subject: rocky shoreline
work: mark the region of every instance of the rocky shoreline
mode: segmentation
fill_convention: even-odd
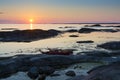
[[[72,77],[65,80],[119,80],[120,78],[120,67],[119,69],[120,63],[120,41],[111,41],[113,42],[109,42],[97,45],[97,46],[95,47],[104,49],[104,51],[94,50],[92,51],[80,52],[79,51],[77,55],[73,55],[73,51],[75,50],[69,49],[65,50],[59,49],[49,49],[49,51],[47,52],[40,51],[44,54],[37,54],[31,55],[33,54],[25,55],[16,55],[8,57],[0,57],[0,79],[8,78],[9,77],[17,73],[18,72],[25,72],[29,78],[39,80],[46,80],[46,77],[49,76],[59,76],[59,74],[54,74],[55,71],[59,69],[66,68],[74,64],[79,63],[84,63],[88,62],[92,63],[93,62],[98,63],[102,63],[106,64],[98,67],[96,67],[94,68],[89,71],[87,75],[76,75],[76,73],[75,72],[71,70],[66,72],[65,75]],[[3,42],[30,42],[36,40],[48,38],[56,36],[63,32],[55,30],[47,30],[49,31],[41,30],[23,30],[21,31],[4,32],[0,32],[0,41]],[[120,30],[115,30],[111,29],[107,30],[101,29],[99,30],[95,29],[83,28],[78,31],[79,30],[69,30],[68,32],[88,33],[95,32],[119,32]],[[91,40],[87,40],[85,41],[76,41],[77,44],[90,44],[95,42]],[[68,37],[80,37],[76,35],[75,35],[71,35]],[[81,68],[81,66],[78,67]],[[115,79],[114,77],[115,75]]]
[[[120,61],[120,57],[118,56],[115,58],[112,57],[114,56],[102,56],[86,55],[88,54],[84,55],[66,55],[68,56],[64,55],[50,55],[42,54],[39,54],[35,55],[18,55],[7,58],[1,59],[0,62],[0,78],[5,78],[10,76],[16,73],[21,71],[26,72],[28,72],[28,76],[33,79],[38,77],[39,73],[41,76],[41,74],[43,75],[45,74],[46,76],[51,74],[56,70],[62,68],[64,68],[76,63],[93,62],[100,62],[108,64],[115,62],[119,62]],[[43,79],[38,79],[41,80],[45,80]]]

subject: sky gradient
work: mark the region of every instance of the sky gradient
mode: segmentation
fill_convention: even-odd
[[[29,23],[29,20],[32,19],[34,20],[34,23],[80,23],[97,22],[120,22],[120,0],[0,0],[0,23]]]

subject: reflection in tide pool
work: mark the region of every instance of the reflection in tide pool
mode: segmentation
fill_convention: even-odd
[[[0,42],[0,56],[9,56],[19,54],[40,54],[39,49],[50,48],[60,48],[64,49],[69,48],[73,49],[73,48],[77,50],[74,53],[85,51],[88,51],[98,49],[97,47],[96,49],[96,45],[99,44],[111,41],[120,41],[120,32],[113,33],[107,32],[94,32],[92,33],[87,34],[73,33],[67,33],[59,35],[53,38],[45,39],[40,40],[28,43],[20,42]],[[56,29],[65,30],[66,28],[58,28],[61,27],[72,26],[72,28],[67,28],[68,29],[81,29],[79,28],[83,27],[83,25],[75,24],[71,24],[67,25],[69,24],[62,25],[64,24],[59,25],[61,24],[56,25],[58,24],[53,25],[55,24],[50,25],[52,24],[46,25],[47,24],[43,24],[47,26],[44,28],[45,29],[52,29],[50,28]],[[75,42],[78,41],[83,41],[86,40],[90,40],[94,41],[94,43],[84,44],[86,43],[82,44],[79,44]],[[72,34],[77,35],[80,37],[69,37],[69,35],[74,35]],[[29,27],[30,25],[32,30],[33,28],[33,24],[29,25]],[[35,26],[37,26],[39,25],[34,25],[34,28],[35,30],[36,28]],[[42,28],[44,27],[40,27],[38,28]],[[46,27],[49,26],[50,26],[52,27]],[[13,25],[8,25],[11,26]],[[23,26],[22,29],[24,28]],[[39,27],[40,26],[41,26],[40,24]]]

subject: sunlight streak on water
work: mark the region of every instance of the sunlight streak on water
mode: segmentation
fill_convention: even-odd
[[[30,28],[32,31],[33,28],[33,24],[31,22],[30,24]]]

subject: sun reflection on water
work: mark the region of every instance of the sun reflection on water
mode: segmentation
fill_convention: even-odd
[[[30,28],[32,31],[33,28],[33,24],[31,22],[30,24]]]
[[[30,21],[30,28],[32,31],[33,27],[33,19],[28,20]]]

